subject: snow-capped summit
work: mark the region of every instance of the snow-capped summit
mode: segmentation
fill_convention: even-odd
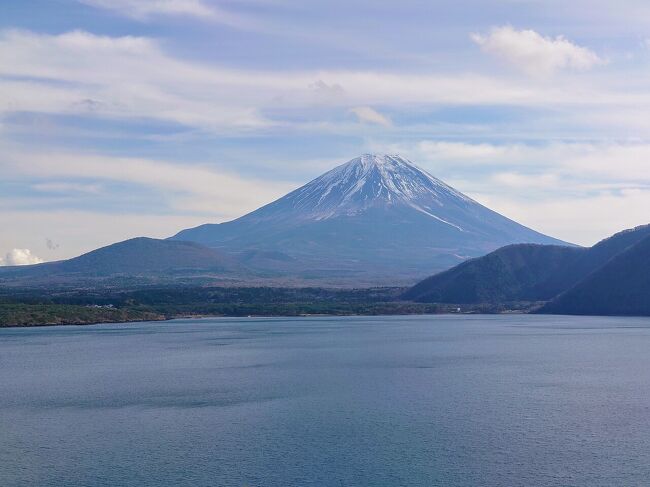
[[[193,241],[232,252],[272,252],[286,256],[293,267],[292,273],[340,275],[359,280],[360,276],[373,282],[384,283],[377,276],[389,276],[392,281],[427,275],[454,265],[467,258],[483,255],[501,246],[513,243],[562,243],[521,225],[485,207],[398,155],[364,154],[333,169],[283,197],[233,221],[221,224],[209,224],[180,232],[172,239]],[[276,261],[272,269],[279,270]]]
[[[375,213],[381,208],[394,212],[401,208],[414,210],[453,228],[459,231],[463,230],[459,222],[446,219],[445,214],[479,205],[471,199],[424,171],[408,160],[398,155],[364,154],[331,170],[280,199],[248,215],[251,221],[255,219],[267,221],[289,220],[294,224],[299,221],[312,220],[319,221],[342,217],[358,216],[371,210]]]
[[[326,173],[287,196],[285,203],[291,202],[294,210],[301,212],[303,217],[323,219],[344,215],[354,215],[367,209],[388,206],[406,205],[436,218],[430,211],[447,200],[457,198],[458,202],[471,203],[470,199],[416,166],[406,159],[398,155],[364,154]]]

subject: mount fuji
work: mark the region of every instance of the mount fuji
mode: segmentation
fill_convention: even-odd
[[[181,231],[170,239],[194,242],[232,254],[248,267],[271,276],[287,275],[307,279],[332,279],[363,284],[404,283],[453,266],[469,258],[483,255],[505,245],[516,243],[565,244],[560,241],[542,234],[513,221],[481,205],[398,155],[365,154],[333,169],[283,197],[233,221],[219,224],[207,224]]]

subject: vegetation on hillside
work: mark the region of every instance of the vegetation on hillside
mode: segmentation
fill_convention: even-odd
[[[541,309],[541,313],[570,314],[626,315],[650,316],[650,236],[644,240],[618,255],[578,284],[560,295]]]
[[[586,249],[549,245],[519,244],[504,247],[485,256],[465,262],[449,270],[426,279],[404,293],[403,298],[421,302],[464,303],[503,303],[519,301],[537,301],[549,299],[564,289],[564,279],[554,286],[548,286],[547,282],[559,274]]]
[[[45,303],[37,304],[11,303],[0,304],[0,326],[27,326],[50,325],[76,325],[102,323],[136,321],[149,321],[165,319],[163,315],[148,311],[143,311],[126,308],[111,308]]]
[[[452,303],[504,305],[514,301],[549,302],[538,311],[548,313],[622,315],[650,315],[650,226],[646,225],[621,232],[589,248],[521,244],[504,247],[483,257],[468,261],[449,270],[426,279],[404,293],[403,299],[434,303]]]
[[[516,306],[490,305],[465,306],[459,309],[456,305],[400,301],[401,288],[340,289],[312,288],[277,288],[255,287],[238,288],[165,286],[157,287],[126,289],[119,288],[39,290],[29,289],[0,291],[0,326],[21,326],[53,324],[80,324],[167,319],[197,316],[231,316],[386,315],[431,314],[460,312],[479,313],[494,313],[512,310],[526,310],[530,303],[520,303]]]

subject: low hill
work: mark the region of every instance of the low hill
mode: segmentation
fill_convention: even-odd
[[[229,272],[239,269],[237,263],[229,256],[219,251],[191,242],[162,240],[140,237],[107,246],[68,260],[26,266],[0,267],[0,282],[24,279],[82,278],[97,278],[113,276],[126,276],[135,277],[194,273],[198,271]]]
[[[512,301],[547,301],[575,286],[616,257],[650,236],[650,224],[621,232],[602,241],[590,248],[577,248],[548,245],[533,245],[525,244],[506,246],[485,256],[465,262],[449,270],[427,278],[410,289],[404,294],[404,298],[421,302],[431,302],[465,304],[488,303],[502,303]]]
[[[405,299],[421,302],[431,302],[465,304],[476,303],[501,303],[511,301],[537,301],[551,298],[563,289],[554,290],[552,286],[543,285],[576,259],[585,249],[575,247],[549,246],[529,244],[520,244],[504,247],[485,256],[465,262],[449,270],[428,278],[408,290],[404,295]]]
[[[637,243],[618,255],[574,286],[545,305],[539,312],[557,314],[604,315],[650,315],[650,236]]]

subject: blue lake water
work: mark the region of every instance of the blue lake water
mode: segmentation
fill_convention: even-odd
[[[529,316],[459,316],[262,319],[213,319],[134,324],[0,330],[0,486],[579,486],[648,485],[650,474],[650,318],[621,318]]]

